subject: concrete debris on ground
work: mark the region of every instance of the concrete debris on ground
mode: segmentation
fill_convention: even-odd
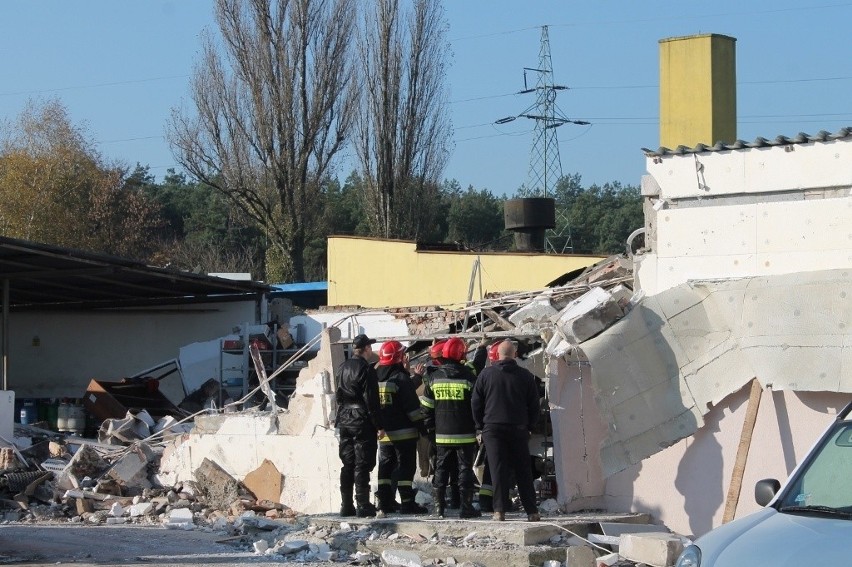
[[[198,530],[222,534],[220,541],[270,561],[314,562],[415,567],[426,565],[453,565],[464,567],[483,565],[543,565],[547,567],[589,567],[638,565],[671,566],[685,543],[677,535],[662,533],[625,533],[592,541],[590,533],[575,534],[554,523],[561,513],[555,499],[545,499],[539,507],[545,518],[542,526],[510,521],[509,530],[539,530],[530,540],[525,532],[520,538],[489,521],[442,520],[438,525],[423,517],[350,521],[301,515],[279,501],[287,479],[271,460],[266,460],[239,481],[214,460],[204,458],[189,480],[176,481],[176,476],[159,470],[164,451],[163,443],[148,441],[152,434],[166,432],[173,438],[189,431],[193,427],[167,415],[157,422],[144,410],[102,422],[97,440],[74,438],[27,426],[15,437],[29,440],[16,448],[0,448],[0,523],[71,523],[95,525],[147,525],[173,530]],[[620,319],[633,305],[632,291],[623,284],[629,270],[612,258],[579,275],[570,289],[544,291],[482,310],[482,328],[529,335],[540,332],[549,353],[558,355]],[[400,312],[416,332],[439,332],[455,317],[448,311],[444,319]],[[429,485],[419,487],[416,502],[430,506]],[[457,524],[454,532],[442,529],[443,521]],[[417,522],[423,528],[412,531],[401,526]]]

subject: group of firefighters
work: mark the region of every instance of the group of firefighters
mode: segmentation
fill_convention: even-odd
[[[374,517],[377,513],[426,514],[429,510],[416,502],[413,481],[417,466],[418,443],[421,438],[428,440],[436,516],[444,517],[448,488],[451,495],[450,506],[459,508],[459,518],[472,518],[491,511],[494,520],[502,521],[511,507],[510,488],[515,485],[529,521],[539,521],[527,442],[540,414],[539,389],[534,375],[516,363],[517,345],[508,340],[480,344],[471,361],[467,361],[468,344],[456,337],[432,344],[429,363],[409,367],[405,346],[394,340],[384,342],[378,351],[378,366],[372,365],[374,340],[362,334],[352,340],[352,356],[337,369],[337,411],[335,424],[339,435],[341,516]],[[472,504],[475,490],[474,459],[483,448],[486,456],[484,473],[479,490],[479,510]],[[378,455],[377,507],[371,502],[370,477]]]

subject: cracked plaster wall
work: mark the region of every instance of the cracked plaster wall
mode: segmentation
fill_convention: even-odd
[[[324,372],[332,372],[343,360],[343,345],[332,344],[340,339],[339,328],[324,329],[321,350],[299,374],[297,388],[286,412],[275,415],[265,412],[200,416],[196,420],[196,428],[169,447],[162,460],[161,473],[172,481],[192,480],[194,472],[206,457],[213,460],[236,479],[241,480],[268,459],[285,476],[280,502],[302,513],[328,513],[339,509],[340,497],[338,489],[340,465],[337,440],[328,418],[333,410],[333,394],[326,393]],[[334,390],[333,378],[328,389]]]
[[[603,500],[609,507],[649,512],[677,532],[699,535],[719,525],[744,417],[750,378],[757,377],[764,389],[736,517],[756,511],[751,491],[755,481],[769,476],[783,480],[852,392],[848,327],[852,321],[850,266],[852,262],[852,167],[852,140],[832,142],[648,158],[642,192],[645,199],[647,253],[634,257],[636,284],[647,296],[635,310],[602,334],[580,345],[592,364],[592,378],[606,431],[601,450],[602,472],[607,477]]]
[[[780,390],[852,392],[852,355],[850,329],[852,318],[852,270],[833,270],[731,280],[689,282],[646,299],[604,333],[583,343],[581,348],[590,361],[597,403],[609,432],[600,450],[604,475],[608,476],[628,467],[700,429],[710,408],[757,377],[762,386]]]

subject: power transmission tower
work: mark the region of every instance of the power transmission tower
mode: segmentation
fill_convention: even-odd
[[[528,189],[534,193],[544,197],[552,196],[552,187],[562,175],[561,161],[558,143],[557,128],[568,121],[556,115],[556,99],[557,91],[568,87],[554,84],[548,27],[542,26],[538,68],[524,68],[525,89],[522,93],[536,92],[536,103],[533,111],[521,115],[535,121],[528,176],[529,182]],[[527,71],[537,73],[536,87],[532,89],[527,88]]]
[[[552,197],[554,187],[562,176],[561,160],[558,142],[557,128],[568,123],[582,125],[589,125],[587,121],[573,120],[565,116],[558,107],[556,103],[557,92],[569,88],[554,83],[548,26],[542,26],[541,33],[538,68],[524,67],[524,89],[519,94],[536,93],[536,102],[517,116],[506,117],[496,121],[497,124],[504,124],[521,117],[533,120],[535,124],[529,166],[527,190],[530,196]],[[557,209],[557,230],[548,231],[546,239],[546,247],[548,251],[562,253],[573,250],[567,216],[564,211]],[[528,83],[527,72],[537,73],[536,86],[531,88]]]

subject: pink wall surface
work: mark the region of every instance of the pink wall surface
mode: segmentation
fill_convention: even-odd
[[[608,478],[603,477],[599,450],[611,425],[603,422],[596,405],[590,367],[585,360],[567,361],[560,357],[552,359],[548,368],[550,405],[554,431],[555,462],[561,509],[568,512],[589,509],[604,509],[611,512],[642,512],[651,514],[651,521],[686,536],[699,536],[720,525],[747,409],[750,384],[726,397],[704,416],[704,424],[695,434]],[[773,477],[783,483],[838,413],[852,398],[848,393],[776,391],[763,389],[736,512],[738,518],[760,510],[753,497],[755,482]]]
[[[746,411],[749,389],[747,387],[727,397],[706,414],[704,426],[694,435],[613,476],[606,480],[602,506],[610,511],[630,511],[651,513],[653,523],[663,524],[676,533],[699,536],[720,525]],[[760,479],[775,478],[783,482],[798,462],[809,450],[836,414],[850,399],[849,394],[763,390],[735,517],[741,517],[757,511],[760,507],[754,502],[753,491],[755,483]]]

